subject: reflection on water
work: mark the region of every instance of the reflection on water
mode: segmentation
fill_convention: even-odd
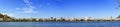
[[[114,22],[0,22],[0,27],[120,27],[119,24],[120,26],[120,21],[116,21]]]

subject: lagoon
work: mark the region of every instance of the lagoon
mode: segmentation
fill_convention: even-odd
[[[108,21],[106,22],[0,22],[0,27],[120,27],[119,24],[120,26],[120,21]]]

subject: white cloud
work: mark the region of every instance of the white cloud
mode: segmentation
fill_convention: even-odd
[[[21,10],[25,13],[38,13],[38,11],[33,10],[37,7],[32,6],[32,2],[31,2],[28,0],[23,0],[25,4],[27,7],[17,8],[15,9],[17,10]]]
[[[24,0],[24,3],[29,6],[33,3],[28,0]]]
[[[27,13],[38,13],[38,12],[33,10],[33,8],[23,8],[25,9],[24,12]]]

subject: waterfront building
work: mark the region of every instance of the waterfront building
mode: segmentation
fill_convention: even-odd
[[[44,18],[40,18],[40,21],[46,21],[46,19]]]
[[[50,20],[53,21],[55,20],[52,16]]]
[[[75,20],[72,18],[67,19],[70,21],[71,21]]]
[[[86,18],[83,20],[87,21],[88,19],[88,17],[84,17]]]
[[[61,17],[60,21],[61,19],[61,21],[65,21],[65,18]]]
[[[0,18],[0,21],[3,21],[3,18]]]
[[[53,20],[53,21],[57,21],[55,17]]]
[[[41,19],[37,18],[36,17],[36,21],[39,21]]]
[[[79,18],[74,19],[77,21],[78,21],[82,20]]]

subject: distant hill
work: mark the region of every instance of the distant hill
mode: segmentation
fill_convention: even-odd
[[[0,13],[0,18],[4,18],[4,16],[6,16],[6,18],[12,18],[9,16],[5,15],[4,15]]]
[[[3,16],[0,12],[0,18],[4,18],[4,14]]]
[[[120,18],[120,14],[119,16],[116,18]]]

